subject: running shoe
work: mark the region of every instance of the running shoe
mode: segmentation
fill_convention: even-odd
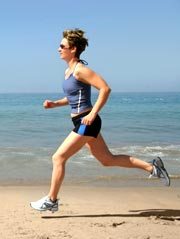
[[[151,162],[149,163],[152,163],[153,167],[153,171],[150,175],[149,178],[154,177],[162,179],[165,185],[166,186],[170,186],[170,178],[167,171],[166,170],[164,166],[164,164],[161,158],[159,157],[158,157]]]
[[[58,211],[58,200],[57,200],[54,202],[47,196],[39,200],[34,202],[31,202],[30,205],[33,209],[40,211],[46,211],[48,210],[52,212]]]

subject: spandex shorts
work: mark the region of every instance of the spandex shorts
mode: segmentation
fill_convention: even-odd
[[[101,119],[98,114],[95,119],[91,125],[86,125],[81,123],[83,117],[87,115],[90,112],[86,112],[84,113],[83,113],[72,118],[73,123],[75,127],[73,130],[75,132],[80,135],[89,136],[96,138],[97,138],[98,135],[100,131],[101,127]]]

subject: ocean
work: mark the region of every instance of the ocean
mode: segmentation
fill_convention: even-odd
[[[35,184],[33,183],[45,184],[49,182],[51,177],[52,165],[51,157],[63,140],[69,133],[73,127],[70,117],[70,106],[46,110],[42,106],[44,100],[49,99],[54,100],[63,97],[62,93],[55,93],[25,94],[8,93],[0,95],[0,185],[17,184]],[[162,157],[172,179],[172,183],[177,184],[180,178],[180,93],[111,93],[110,98],[100,113],[102,120],[102,134],[111,151],[115,154],[128,154],[149,161],[158,156]],[[149,180],[147,173],[137,169],[111,168],[106,168],[100,165],[98,161],[91,156],[85,147],[81,151],[68,160],[66,170],[65,184],[73,184],[103,186],[116,186],[121,187],[129,185],[140,186],[160,185],[160,182],[156,180]],[[94,102],[98,94],[93,93],[92,100]]]

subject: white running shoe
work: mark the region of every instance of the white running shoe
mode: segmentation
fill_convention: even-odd
[[[48,196],[46,196],[41,199],[37,201],[33,202],[30,203],[30,206],[34,209],[40,211],[46,211],[48,210],[52,212],[58,211],[58,201],[57,199],[54,203]]]
[[[154,177],[156,177],[162,179],[164,182],[165,186],[170,186],[170,179],[168,173],[165,168],[162,160],[160,157],[158,157],[151,162],[149,163],[152,163],[153,167],[153,171],[150,175],[149,178]]]

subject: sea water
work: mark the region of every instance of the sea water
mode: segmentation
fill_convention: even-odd
[[[61,93],[21,94],[0,94],[0,184],[17,184],[46,183],[50,180],[52,168],[52,164],[51,157],[56,150],[70,132],[73,126],[70,117],[70,107],[68,106],[45,110],[42,105],[45,99],[56,100],[65,96]],[[110,150],[115,154],[128,154],[149,161],[158,156],[162,157],[172,179],[180,179],[180,93],[112,93],[105,106],[100,113],[102,120],[102,128],[101,132]],[[121,186],[129,184],[144,185],[149,185],[148,177],[147,173],[137,169],[111,168],[105,168],[90,154],[86,148],[84,148],[67,161],[65,183],[74,184],[74,183],[85,184]],[[94,103],[98,95],[93,92],[92,100]]]

